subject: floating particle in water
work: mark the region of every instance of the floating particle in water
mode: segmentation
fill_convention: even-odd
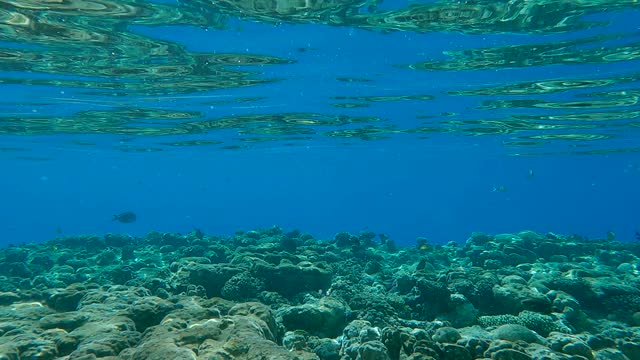
[[[624,173],[629,174],[636,175],[640,174],[640,165],[635,163],[628,163],[624,170]]]
[[[527,174],[527,178],[531,179],[535,177],[535,174],[533,169],[529,169]]]
[[[508,191],[507,187],[503,185],[497,185],[492,188],[492,192],[497,193],[504,193]]]

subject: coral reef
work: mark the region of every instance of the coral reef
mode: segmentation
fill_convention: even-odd
[[[122,235],[63,237],[41,244],[29,244],[0,249],[0,359],[72,359],[145,360],[160,359],[423,360],[563,360],[640,360],[640,244],[522,231],[517,234],[473,234],[466,242],[432,246],[423,238],[414,247],[399,247],[387,235],[338,233],[333,239],[322,240],[296,230],[287,232],[277,227],[239,232],[231,237],[153,232],[140,238]]]

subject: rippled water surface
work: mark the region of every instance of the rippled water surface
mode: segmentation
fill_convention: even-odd
[[[83,139],[92,134],[111,134],[123,140],[115,146],[118,151],[173,151],[178,147],[237,148],[270,145],[345,144],[391,138],[427,139],[449,135],[496,137],[511,154],[634,152],[640,148],[634,141],[639,126],[638,87],[640,47],[639,10],[637,1],[419,1],[231,1],[72,1],[5,0],[0,2],[0,80],[2,87],[0,134],[32,137],[65,134],[61,146],[87,148],[101,145]]]

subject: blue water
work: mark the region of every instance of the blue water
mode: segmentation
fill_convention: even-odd
[[[362,17],[379,18],[417,6],[441,6],[449,3],[387,1],[372,9],[347,1],[360,10],[341,22],[330,21],[316,8],[290,14],[271,11],[252,13],[235,1],[191,2],[150,2],[116,1],[112,4],[146,7],[147,11],[124,17],[74,9],[35,9],[18,2],[0,11],[0,21],[0,244],[39,242],[58,236],[89,233],[127,233],[141,236],[150,231],[188,232],[196,228],[216,235],[275,225],[327,238],[340,231],[387,233],[400,244],[412,244],[418,235],[437,243],[463,241],[473,232],[504,233],[528,229],[598,238],[612,230],[620,240],[633,240],[640,229],[640,133],[640,86],[639,5],[622,1],[581,9],[576,6],[572,27],[487,24],[481,19],[449,19],[413,28],[363,26]],[[219,69],[229,75],[212,74],[197,56],[235,54],[279,59],[271,64],[225,62]],[[537,90],[550,81],[607,81],[597,85],[568,87],[555,91],[508,94],[495,89],[538,82]],[[130,225],[112,221],[112,214],[134,210],[139,219]],[[24,27],[6,19],[21,14],[40,26]],[[178,73],[147,72],[162,66],[185,67]],[[105,36],[92,39],[72,37],[70,30]],[[498,54],[473,63],[480,49]],[[484,89],[495,93],[455,95],[459,92]],[[183,16],[162,17],[160,8]],[[256,80],[248,84],[233,83],[234,78]],[[515,54],[504,49],[527,46]],[[511,65],[500,65],[503,59],[515,60]],[[293,121],[278,120],[287,113]],[[541,46],[555,47],[539,53]]]

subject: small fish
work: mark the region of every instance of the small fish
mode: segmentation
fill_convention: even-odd
[[[616,236],[615,232],[611,231],[607,231],[606,236],[608,241],[612,241],[615,240]]]
[[[499,186],[495,186],[492,188],[492,192],[497,192],[504,193],[508,191],[507,187],[503,185],[497,185]]]
[[[58,225],[55,229],[56,234],[62,234],[62,232],[63,232],[61,227],[59,226]]]
[[[640,241],[640,232],[636,231],[635,234],[635,236],[636,240]]]
[[[120,214],[114,215],[113,216],[113,221],[118,221],[122,223],[131,223],[135,222],[137,218],[136,214],[130,211],[128,211]]]
[[[529,178],[530,179],[535,177],[535,174],[533,169],[529,169],[527,174],[527,178]]]
[[[419,246],[419,249],[423,251],[428,251],[432,250],[432,246],[428,244],[423,244]]]

